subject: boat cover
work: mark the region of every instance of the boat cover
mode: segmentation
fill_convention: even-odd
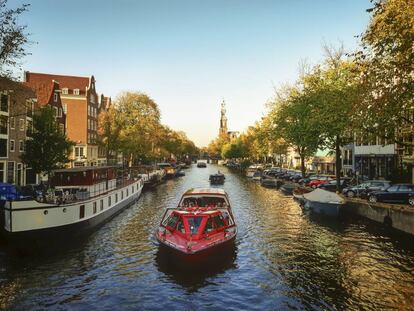
[[[344,200],[340,196],[335,193],[331,192],[321,189],[318,188],[313,191],[308,193],[303,194],[303,197],[307,200],[314,202],[327,203],[335,203],[340,204],[344,203]]]

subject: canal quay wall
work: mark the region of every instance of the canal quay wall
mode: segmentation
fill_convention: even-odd
[[[371,220],[399,230],[409,234],[414,235],[414,208],[406,205],[379,203],[373,203],[360,199],[346,198],[346,212],[358,215]]]

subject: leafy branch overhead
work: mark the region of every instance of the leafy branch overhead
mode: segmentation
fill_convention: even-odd
[[[29,40],[29,33],[26,32],[27,25],[19,25],[18,18],[20,15],[28,10],[29,4],[24,4],[17,8],[11,9],[7,7],[7,0],[0,0],[0,76],[11,76],[15,68],[20,66],[20,60],[30,53],[27,50],[27,46],[31,43]]]

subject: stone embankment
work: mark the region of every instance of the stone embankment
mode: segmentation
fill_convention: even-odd
[[[380,203],[372,203],[362,199],[350,198],[346,198],[346,211],[369,219],[399,230],[409,234],[414,235],[414,207],[407,205]]]

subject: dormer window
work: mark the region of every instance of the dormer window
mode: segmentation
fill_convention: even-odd
[[[68,88],[62,88],[62,94],[66,94],[65,95],[69,93],[68,90]]]
[[[58,94],[56,93],[54,93],[54,102],[57,102],[58,100]]]
[[[79,95],[79,89],[74,89],[73,92],[74,95]]]
[[[95,103],[95,98],[94,94],[90,94],[90,101],[91,103]]]

